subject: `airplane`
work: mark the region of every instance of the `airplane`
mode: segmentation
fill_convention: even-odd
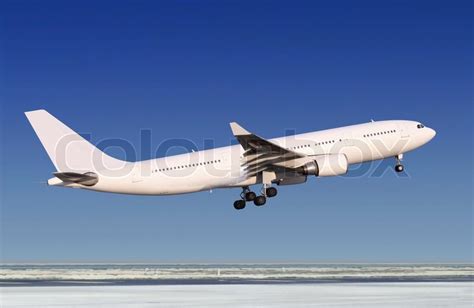
[[[415,121],[401,120],[373,121],[366,123],[270,139],[265,139],[247,130],[235,122],[230,122],[230,127],[239,144],[143,161],[131,162],[122,160],[109,156],[53,116],[45,110],[33,110],[25,114],[55,167],[54,177],[48,180],[48,185],[125,194],[148,195],[172,195],[197,192],[221,188],[241,188],[240,198],[234,202],[234,208],[238,210],[244,209],[247,202],[252,202],[257,206],[263,206],[271,198],[277,195],[276,186],[304,184],[309,176],[322,177],[346,175],[350,165],[388,158],[395,158],[395,172],[404,172],[404,167],[401,162],[404,153],[417,149],[432,140],[436,134],[435,130]],[[249,188],[254,185],[261,185],[261,190],[258,194]]]

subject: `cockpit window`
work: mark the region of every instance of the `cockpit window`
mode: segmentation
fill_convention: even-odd
[[[420,123],[420,124],[417,125],[418,130],[419,129],[424,128],[424,125]]]

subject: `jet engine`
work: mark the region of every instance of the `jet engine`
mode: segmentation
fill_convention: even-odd
[[[307,175],[311,175],[324,177],[325,176],[334,176],[346,174],[348,170],[348,164],[347,157],[343,154],[326,154],[324,155],[313,156],[313,161],[309,162],[304,165],[298,170],[300,174]]]

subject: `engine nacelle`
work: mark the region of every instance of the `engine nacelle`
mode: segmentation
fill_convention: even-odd
[[[312,175],[324,177],[325,176],[334,176],[346,174],[348,170],[348,162],[347,157],[343,154],[328,154],[326,155],[321,155],[315,156],[313,161],[307,163],[300,168],[300,173],[304,175]]]

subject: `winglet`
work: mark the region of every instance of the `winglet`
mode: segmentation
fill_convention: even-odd
[[[249,132],[237,123],[235,122],[231,122],[230,125],[232,132],[234,136],[251,135],[251,133]]]

